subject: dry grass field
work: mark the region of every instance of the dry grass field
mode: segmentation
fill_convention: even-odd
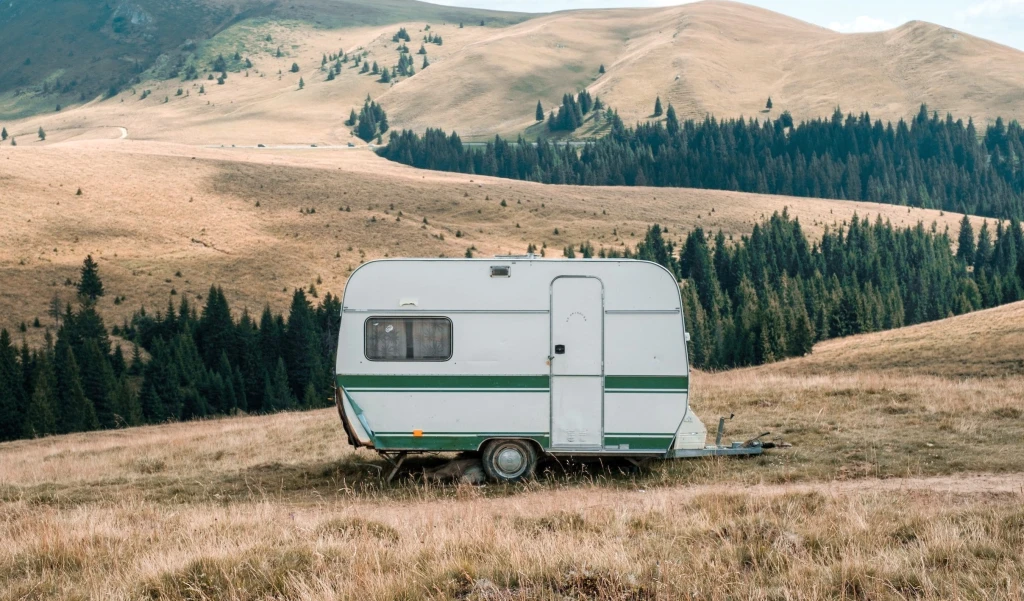
[[[956,233],[961,215],[888,205],[683,189],[548,186],[523,182],[417,170],[381,159],[365,149],[282,149],[202,148],[176,144],[114,139],[68,141],[40,147],[27,143],[0,152],[0,211],[6,218],[0,233],[0,326],[14,330],[22,321],[47,323],[46,308],[53,295],[73,301],[72,282],[87,253],[97,259],[108,291],[100,306],[109,323],[116,323],[143,305],[153,310],[188,294],[193,301],[213,284],[222,285],[237,310],[259,311],[266,302],[284,310],[292,289],[316,283],[319,292],[342,293],[346,277],[361,261],[390,256],[460,257],[472,246],[482,256],[525,252],[528,244],[547,245],[546,254],[561,257],[563,246],[591,241],[596,248],[634,246],[651,223],[661,223],[677,242],[696,224],[737,237],[749,233],[754,223],[784,208],[800,219],[811,236],[819,236],[825,225],[838,225],[853,215],[878,216],[902,225],[933,222]],[[29,327],[29,343],[42,340],[43,330]],[[114,306],[114,297],[123,296],[127,302]]]
[[[695,410],[707,420],[735,411],[729,430],[736,437],[764,429],[794,445],[748,461],[723,459],[654,463],[637,472],[627,464],[548,464],[539,480],[525,485],[472,487],[423,483],[417,471],[432,461],[420,460],[392,486],[381,482],[383,463],[371,453],[348,448],[334,410],[223,419],[0,444],[0,595],[1,599],[423,599],[1021,599],[1024,595],[1024,462],[1018,450],[1024,431],[1024,370],[917,376],[876,369],[866,350],[850,361],[861,368],[803,375],[798,368],[806,359],[721,374],[694,374]],[[976,314],[983,320],[935,322],[919,339],[936,348],[947,346],[946,332],[956,330],[960,353],[996,364],[1020,352],[980,340],[987,320],[1019,319],[1021,304]],[[890,352],[873,334],[842,341],[848,345]],[[905,368],[927,373],[932,357],[922,354]],[[816,348],[824,360],[837,357],[834,342]]]

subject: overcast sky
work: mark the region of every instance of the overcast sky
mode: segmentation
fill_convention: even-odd
[[[856,1],[816,0],[750,0],[746,2],[842,32],[857,32],[876,31],[893,28],[911,20],[923,20],[953,28],[1024,50],[1024,0],[860,0]],[[559,10],[590,8],[669,6],[683,4],[685,0],[427,0],[433,3],[525,12],[549,12]]]

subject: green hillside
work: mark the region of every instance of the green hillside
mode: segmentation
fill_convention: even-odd
[[[328,28],[380,25],[411,20],[462,22],[500,26],[522,21],[527,15],[438,6],[409,0],[297,0],[286,2],[267,0],[9,0],[0,4],[0,34],[6,57],[0,63],[0,118],[18,118],[90,100],[137,82],[141,74],[157,65],[161,75],[172,75],[194,57],[201,44],[234,24],[253,19],[272,21],[302,21]]]

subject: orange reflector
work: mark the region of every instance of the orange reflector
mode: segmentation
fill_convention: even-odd
[[[423,435],[423,431],[421,430],[413,430],[413,436],[416,437],[422,437]]]

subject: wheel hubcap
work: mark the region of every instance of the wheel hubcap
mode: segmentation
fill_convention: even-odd
[[[507,447],[497,453],[496,461],[497,467],[506,474],[515,474],[523,469],[525,462],[525,458],[519,449]]]

